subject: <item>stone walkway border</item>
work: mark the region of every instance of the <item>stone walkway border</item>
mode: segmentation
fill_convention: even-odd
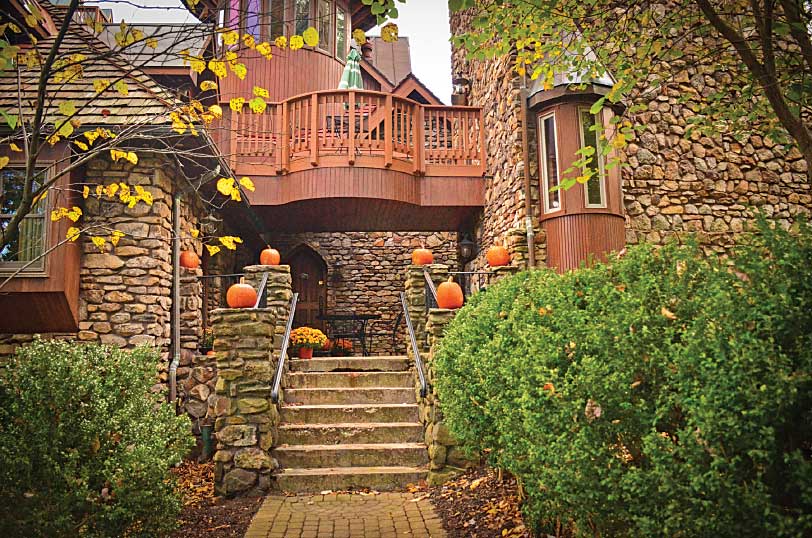
[[[333,493],[324,495],[280,496],[270,496],[266,498],[253,520],[244,538],[374,538],[405,537],[428,538],[445,538],[446,534],[441,522],[428,498],[410,493],[384,493],[364,495],[356,493]]]

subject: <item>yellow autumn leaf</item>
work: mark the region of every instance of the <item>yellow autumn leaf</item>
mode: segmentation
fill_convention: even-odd
[[[241,63],[230,66],[231,69],[240,80],[244,80],[247,74],[247,69],[245,65]]]
[[[269,98],[269,93],[267,89],[258,86],[254,86],[253,89],[253,95],[258,97]]]
[[[0,156],[0,169],[4,168],[9,162],[10,160],[10,158],[6,156]]]
[[[221,247],[214,245],[205,245],[207,249],[210,256],[214,256],[215,255],[221,251]]]
[[[217,86],[216,82],[208,80],[206,80],[202,82],[201,81],[200,88],[202,91],[213,90],[217,90]]]
[[[66,233],[66,239],[70,241],[76,241],[80,234],[80,229],[76,227],[69,227]]]
[[[59,126],[57,133],[61,136],[67,138],[75,131],[73,126],[70,122],[66,121]]]
[[[319,42],[319,34],[317,30],[313,27],[309,27],[303,32],[302,37],[305,44],[311,47],[317,46]]]
[[[41,193],[34,197],[32,201],[33,205],[37,204],[42,200],[46,198],[48,193],[47,191],[42,191]]]
[[[115,247],[118,245],[120,238],[124,236],[126,234],[125,233],[118,230],[114,230],[111,235],[109,241],[110,239],[111,244]]]
[[[50,218],[52,222],[56,222],[62,219],[67,213],[67,212],[66,208],[62,207],[60,207],[60,208],[52,210],[51,213]]]
[[[71,116],[76,113],[76,109],[75,104],[71,101],[64,101],[58,104],[58,108],[61,114],[65,116]]]
[[[97,131],[87,131],[83,133],[83,134],[88,141],[91,146],[100,135]]]
[[[241,97],[236,98],[232,98],[229,103],[230,108],[235,112],[240,113],[245,103],[245,99]]]
[[[226,63],[220,60],[213,59],[208,62],[208,68],[219,78],[224,78],[227,76]]]
[[[290,39],[290,49],[295,51],[301,49],[304,45],[304,41],[302,36],[297,35],[293,35]]]
[[[107,196],[112,198],[115,195],[119,188],[119,184],[113,183],[104,187],[104,192]]]
[[[217,183],[217,191],[226,196],[231,196],[231,192],[235,187],[235,182],[234,178],[220,178]]]
[[[124,96],[126,96],[129,94],[129,90],[127,84],[124,80],[120,80],[114,85],[114,89],[120,94]]]
[[[82,193],[82,197],[85,199],[87,199],[90,193],[90,189],[89,186],[85,185],[83,188]]]
[[[101,185],[97,185],[95,189],[95,194],[97,198],[100,198],[104,192],[104,187]]]
[[[152,37],[146,40],[146,46],[150,48],[155,49],[158,47],[158,41],[156,38]]]
[[[148,206],[152,206],[154,201],[152,193],[140,186],[135,186],[136,196]]]
[[[398,26],[395,24],[390,22],[381,28],[381,37],[383,41],[389,43],[396,42],[398,39]]]
[[[222,118],[223,113],[222,108],[218,105],[210,105],[209,110],[213,115],[214,117],[218,119]]]
[[[107,89],[110,85],[110,81],[106,79],[95,79],[93,82],[93,88],[96,93],[101,93]]]
[[[87,151],[89,148],[87,144],[78,140],[74,140],[73,142],[77,147],[83,151]]]
[[[14,152],[21,152],[23,151],[17,144],[12,142],[11,144],[10,142],[10,149]]]
[[[254,49],[256,45],[255,39],[253,35],[249,34],[244,34],[242,37],[243,42],[245,46],[251,49]]]
[[[239,180],[239,184],[244,188],[249,191],[254,192],[255,190],[255,186],[251,179],[248,177],[243,177]]]
[[[193,226],[190,230],[190,235],[194,238],[198,238],[200,233],[198,229],[194,227]]]
[[[360,46],[366,44],[367,40],[365,32],[362,29],[358,28],[352,32],[352,37],[356,42]]]
[[[287,46],[287,40],[285,36],[280,36],[276,38],[275,37],[274,44],[279,48],[286,48]]]
[[[203,59],[196,57],[190,57],[189,61],[191,69],[200,75],[206,68],[206,63]]]
[[[24,17],[25,22],[28,26],[32,27],[32,28],[37,26],[38,22],[37,18],[33,15],[29,14]]]
[[[263,42],[256,46],[256,50],[264,57],[267,59],[272,59],[272,52],[271,45],[267,42]]]
[[[239,34],[237,31],[231,30],[222,33],[222,37],[224,45],[235,45],[239,38]]]
[[[58,134],[51,134],[47,139],[48,143],[52,146],[59,142],[61,138]]]
[[[76,222],[81,218],[82,212],[81,208],[75,206],[66,211],[66,215],[71,221]]]
[[[241,238],[234,236],[224,236],[219,238],[220,243],[228,249],[231,250],[236,250],[236,245],[243,242]]]
[[[111,149],[110,152],[111,159],[115,162],[122,158],[126,158],[126,152],[124,151],[119,150],[115,149]]]
[[[126,160],[135,165],[138,163],[138,158],[135,152],[127,152],[125,156]]]
[[[104,252],[105,240],[103,237],[97,236],[92,236],[91,239],[92,243],[102,252]]]
[[[262,114],[266,110],[267,104],[261,97],[255,97],[249,101],[249,106],[252,111],[256,114]]]

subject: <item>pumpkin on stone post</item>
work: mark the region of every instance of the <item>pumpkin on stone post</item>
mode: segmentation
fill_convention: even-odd
[[[240,282],[229,287],[226,298],[228,306],[231,308],[253,308],[257,300],[257,293],[252,286],[244,283],[244,277],[240,277]]]
[[[449,277],[448,281],[441,283],[437,288],[437,303],[439,308],[448,309],[456,309],[462,307],[464,302],[464,299],[461,287],[457,283],[453,282],[453,277]]]

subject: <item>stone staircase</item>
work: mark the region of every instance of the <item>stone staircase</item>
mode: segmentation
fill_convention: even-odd
[[[407,356],[389,357],[341,357],[290,360],[284,391],[284,402],[280,409],[279,444],[272,453],[281,466],[276,482],[284,492],[310,492],[369,488],[382,491],[398,489],[427,477],[428,457],[423,430],[418,418],[413,376]]]

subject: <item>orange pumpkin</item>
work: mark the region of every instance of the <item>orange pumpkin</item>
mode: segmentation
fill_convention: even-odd
[[[244,279],[241,278],[240,283],[232,285],[227,292],[227,303],[230,308],[252,308],[256,303],[257,297],[257,293],[252,286],[244,283]]]
[[[449,309],[456,309],[462,307],[464,300],[462,290],[458,283],[454,283],[452,277],[449,277],[448,281],[441,283],[437,288],[437,303],[440,308]]]
[[[494,267],[507,266],[510,262],[510,256],[506,248],[500,245],[495,245],[490,247],[486,254],[486,258],[489,266]]]
[[[206,353],[206,356],[216,356],[216,352],[213,350],[211,350]]]
[[[197,269],[200,265],[200,259],[194,251],[182,251],[180,255],[180,266],[189,269]]]
[[[434,260],[432,253],[428,249],[420,247],[414,250],[411,257],[413,265],[425,265],[432,264]]]
[[[277,250],[272,248],[269,246],[261,252],[260,257],[260,265],[279,265],[281,260],[280,254]]]

